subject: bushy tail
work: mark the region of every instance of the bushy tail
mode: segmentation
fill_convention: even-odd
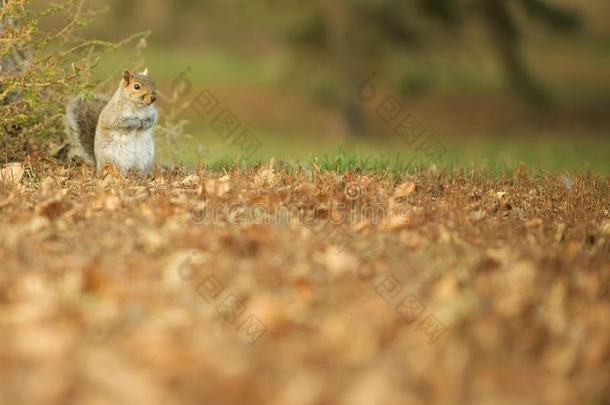
[[[94,139],[99,116],[102,110],[109,100],[109,98],[101,95],[97,95],[92,98],[87,98],[84,96],[80,96],[69,102],[66,108],[65,122],[67,135],[70,146],[70,150],[69,154],[70,158],[78,158],[92,165],[95,165],[94,146]]]

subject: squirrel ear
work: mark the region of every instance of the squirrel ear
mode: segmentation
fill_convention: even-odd
[[[143,72],[142,71],[142,75],[147,76],[148,76],[149,72],[148,68],[145,68]]]
[[[131,73],[127,70],[126,69],[123,73],[123,79],[126,85],[129,85],[131,77],[132,77]]]

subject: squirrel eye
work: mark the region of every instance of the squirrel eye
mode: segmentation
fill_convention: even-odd
[[[134,89],[138,90],[142,87],[140,85],[136,83],[135,85],[134,83]]]

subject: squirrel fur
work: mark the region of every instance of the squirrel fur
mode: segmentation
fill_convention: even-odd
[[[107,164],[115,166],[126,177],[132,170],[141,176],[147,176],[153,165],[155,150],[152,132],[157,119],[155,104],[157,98],[155,85],[148,75],[148,69],[143,72],[134,74],[124,70],[122,79],[116,91],[110,98],[100,95],[89,98],[82,96],[76,98],[67,105],[65,122],[70,148],[70,156],[83,161],[94,166],[98,175]]]

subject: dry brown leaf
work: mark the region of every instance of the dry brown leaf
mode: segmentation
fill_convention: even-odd
[[[356,257],[344,250],[338,253],[333,247],[328,247],[325,251],[321,258],[324,264],[331,273],[337,276],[340,276],[352,271],[357,268],[358,262]]]
[[[415,183],[411,181],[406,181],[398,186],[395,190],[393,196],[393,198],[397,199],[398,198],[403,198],[411,194],[415,191],[416,187]]]
[[[410,224],[409,216],[405,215],[392,215],[389,219],[385,225],[385,229],[393,230],[397,230],[409,228]]]
[[[48,218],[41,216],[33,216],[28,220],[17,225],[19,226],[12,226],[8,228],[5,228],[3,232],[0,232],[0,246],[3,244],[9,248],[17,246],[19,242],[31,236],[35,235],[39,236],[49,229],[50,222]]]
[[[484,210],[480,209],[473,211],[468,214],[468,218],[473,221],[479,221],[485,218],[486,217],[486,213]]]
[[[257,316],[272,333],[274,333],[283,327],[285,323],[289,320],[285,311],[286,305],[282,302],[274,294],[261,294],[256,296],[249,302],[248,307],[249,311]]]
[[[7,197],[0,201],[0,209],[8,206],[11,205],[12,202],[16,200],[16,194],[12,192],[7,196]]]
[[[180,183],[181,185],[189,187],[195,186],[200,184],[201,180],[200,176],[194,175],[189,175],[184,178]]]
[[[502,209],[506,209],[507,210],[512,208],[508,192],[500,191],[500,192],[496,192],[494,197],[497,203]]]
[[[353,224],[352,228],[355,233],[363,233],[368,230],[372,228],[371,224],[368,222],[363,220]]]
[[[408,229],[416,227],[422,225],[424,221],[424,213],[420,207],[414,207],[408,210],[394,210],[384,224],[383,229],[396,231],[397,230]]]
[[[205,191],[208,196],[217,197],[222,197],[228,193],[231,189],[231,185],[228,176],[224,176],[218,179],[210,179],[206,181],[204,187]]]
[[[542,219],[538,218],[534,218],[526,222],[525,225],[528,228],[537,228],[541,226],[542,226],[543,222]]]
[[[149,228],[139,230],[138,241],[139,245],[144,248],[145,252],[151,254],[157,251],[165,244],[166,240],[164,236],[161,233]]]
[[[133,403],[153,402],[159,395],[142,395],[160,381],[168,398],[156,402],[179,403],[187,399],[221,398],[226,402],[289,403],[385,403],[474,402],[472,389],[464,390],[458,375],[481,386],[485,398],[510,398],[507,402],[574,403],[584,397],[598,404],[608,396],[604,378],[610,354],[607,289],[609,270],[606,258],[610,223],[606,180],[592,175],[573,176],[574,186],[567,195],[561,175],[551,173],[533,183],[507,177],[450,174],[440,195],[418,192],[435,188],[427,171],[404,179],[416,184],[415,192],[378,176],[350,173],[340,176],[307,169],[295,174],[278,169],[272,177],[282,188],[267,194],[252,186],[257,173],[263,185],[270,169],[236,169],[213,183],[212,198],[194,196],[214,174],[204,168],[196,173],[202,178],[198,185],[185,168],[159,169],[152,180],[99,181],[87,167],[70,167],[63,180],[62,165],[31,162],[40,184],[25,177],[15,189],[0,186],[0,264],[0,341],[0,370],[7,403],[63,403],[77,385],[80,402],[102,402],[124,397]],[[351,215],[341,228],[355,240],[340,253],[332,245],[339,234],[323,227],[305,226],[296,218],[248,223],[271,215],[246,212],[238,225],[229,223],[223,210],[218,221],[202,224],[189,216],[188,206],[173,206],[179,193],[210,209],[224,205],[214,199],[227,182],[234,191],[223,194],[225,206],[277,208],[282,203],[310,218],[317,207],[326,207],[325,220],[337,218],[334,202],[344,199],[345,183],[366,184],[360,199],[346,209]],[[447,336],[432,344],[427,322],[433,316],[446,327]],[[426,308],[410,325],[405,317],[410,293]],[[358,212],[378,202],[390,226],[374,221],[372,215],[358,216]],[[506,220],[496,213],[501,206],[498,191],[506,193],[516,206]],[[268,329],[257,342],[248,341],[252,319],[259,319]],[[236,296],[243,305],[235,319],[227,319],[223,306]],[[562,389],[561,397],[529,391],[531,384]],[[516,356],[525,367],[516,367],[505,360]],[[389,213],[403,209],[406,213],[391,219]],[[179,378],[180,384],[168,383],[167,376]],[[89,367],[83,376],[81,364],[105,366]],[[202,370],[210,371],[205,379],[198,378]],[[136,375],[135,381],[115,378]],[[292,377],[285,370],[299,370]]]
[[[608,236],[610,236],[610,219],[604,219],[600,225],[600,231],[603,235]]]
[[[101,209],[109,211],[116,211],[122,207],[122,203],[119,197],[114,194],[110,192],[105,192],[99,196],[95,203],[95,209]]]
[[[47,195],[52,193],[53,192],[55,187],[55,183],[54,178],[49,176],[44,178],[40,181],[40,189],[43,195]]]
[[[105,178],[123,178],[123,176],[120,170],[115,166],[111,164],[107,164],[102,168],[102,173]]]
[[[497,291],[501,291],[496,302],[497,308],[501,313],[510,316],[514,316],[522,313],[527,305],[531,303],[536,292],[536,270],[532,262],[522,261],[512,263],[504,270],[495,274],[495,278]]]
[[[17,163],[10,163],[6,165],[0,169],[0,182],[7,184],[12,184],[14,185],[19,183],[23,177],[25,171],[21,163],[15,162]]]
[[[264,168],[259,171],[254,177],[254,181],[255,185],[260,187],[263,186],[273,186],[276,182],[276,176],[274,168],[270,167],[271,168]]]
[[[52,220],[59,218],[63,214],[70,209],[71,204],[60,199],[52,199],[52,200],[44,202],[40,204],[36,207],[36,211],[38,215],[44,216]]]

